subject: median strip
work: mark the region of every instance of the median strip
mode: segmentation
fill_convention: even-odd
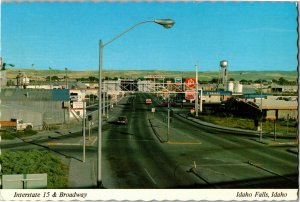
[[[183,142],[179,141],[169,141],[165,143],[170,144],[203,144],[200,142],[187,142],[181,141]]]

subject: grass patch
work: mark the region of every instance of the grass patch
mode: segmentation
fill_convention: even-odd
[[[23,131],[16,131],[18,132],[12,131],[2,131],[0,132],[1,134],[1,138],[4,139],[9,139],[20,138],[30,136],[37,134],[37,131],[30,129],[26,129]]]
[[[15,151],[17,152],[9,151],[4,151],[0,157],[0,161],[2,165],[2,174],[36,174],[47,173],[48,183],[47,188],[66,188],[68,180],[68,167],[64,164],[62,162],[59,158],[52,155],[47,151],[30,150],[32,151]]]
[[[212,115],[199,115],[199,119],[206,122],[212,123],[217,125],[235,128],[254,130],[254,121],[251,119],[243,118],[231,117],[227,117]],[[278,133],[285,134],[297,134],[298,130],[296,122],[291,120],[288,122],[284,120],[277,120],[276,123],[276,130]],[[274,121],[270,121],[266,120],[262,125],[264,133],[265,132],[269,132],[273,133],[274,131]]]

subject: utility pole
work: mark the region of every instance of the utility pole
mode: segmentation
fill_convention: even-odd
[[[262,100],[262,79],[260,80],[261,82],[261,86],[260,84],[261,92],[261,97],[260,95],[261,99],[260,110],[261,111],[260,126],[260,140],[262,140],[262,126],[263,116],[262,103],[263,103]]]
[[[170,96],[168,96],[168,111],[167,126],[167,142],[169,142],[170,128]]]
[[[202,95],[203,97],[203,89],[200,89],[200,112],[204,111],[203,110]]]
[[[51,74],[51,67],[49,67],[49,79],[50,85],[50,89],[52,89],[52,85]]]
[[[108,93],[108,87],[107,85],[106,99],[106,111],[107,109],[106,114],[106,118],[108,121],[109,114],[108,116],[109,110],[109,106]]]
[[[196,94],[195,92],[196,96],[195,103],[196,117],[198,117],[198,111],[199,107],[198,104],[199,100],[198,87],[198,66],[196,63],[195,67],[196,65]]]
[[[65,68],[65,73],[66,73],[65,77],[66,85],[66,89],[68,89],[68,79],[67,72],[68,68]]]

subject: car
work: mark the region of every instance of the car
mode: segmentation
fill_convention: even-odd
[[[146,98],[146,104],[152,104],[152,100],[148,98],[147,100]]]
[[[119,116],[117,122],[117,123],[126,125],[128,122],[127,116]]]

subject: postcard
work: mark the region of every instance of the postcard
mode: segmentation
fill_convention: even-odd
[[[0,119],[0,200],[7,201],[110,201],[164,201],[298,201],[299,176],[298,139],[298,95],[299,5],[295,2],[270,2],[146,1],[51,1],[1,0]]]

